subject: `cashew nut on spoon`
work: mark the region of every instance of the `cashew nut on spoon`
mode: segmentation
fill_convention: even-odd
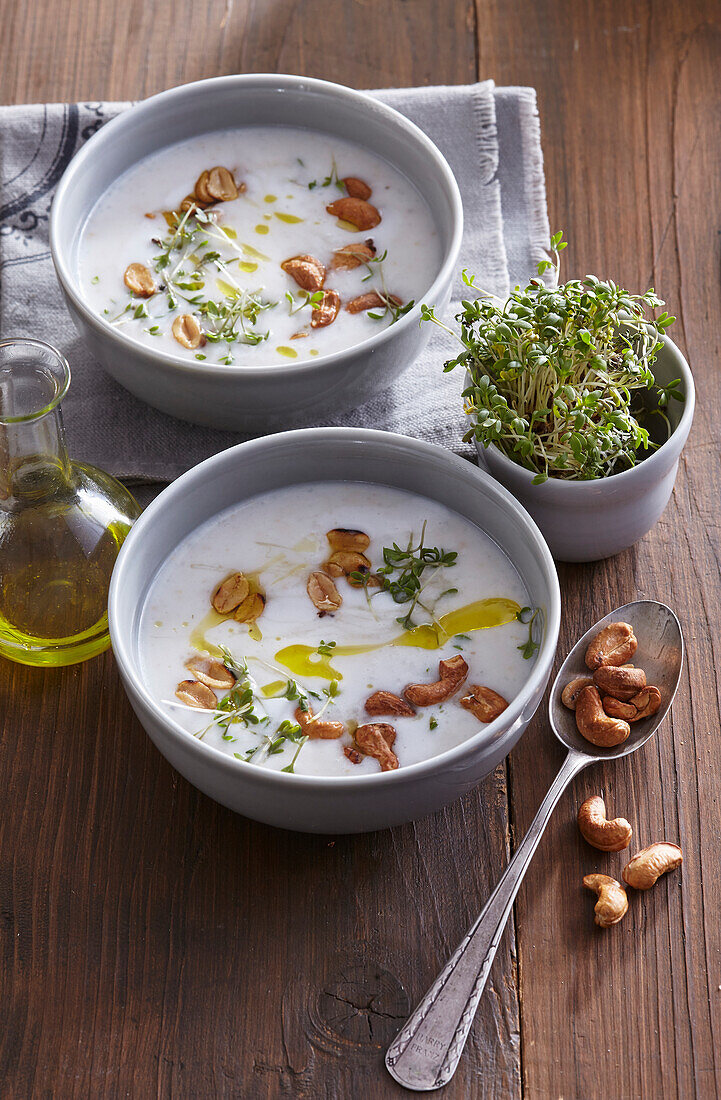
[[[598,761],[625,756],[637,750],[651,738],[669,710],[679,683],[683,659],[683,639],[677,618],[667,606],[651,601],[637,601],[617,609],[590,629],[572,649],[557,675],[549,699],[549,717],[552,730],[568,751],[565,760],[535,818],[478,918],[431,988],[388,1048],[385,1064],[393,1078],[409,1089],[427,1091],[445,1086],[455,1072],[515,897],[553,810],[572,778],[586,767]],[[629,664],[638,648],[647,680],[658,688],[661,702],[655,713],[631,724],[607,715],[616,732],[602,744],[593,745],[578,729],[575,712],[561,701],[562,690],[575,679],[587,678],[605,663],[618,667]],[[612,879],[616,886],[604,890],[603,919],[620,911],[624,887]],[[594,715],[603,726],[603,720],[596,712],[597,687],[585,683],[578,695],[593,691]],[[410,697],[406,689],[405,697],[415,705],[425,705]],[[607,912],[605,902],[614,902]]]

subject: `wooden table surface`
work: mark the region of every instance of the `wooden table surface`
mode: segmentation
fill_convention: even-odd
[[[678,610],[689,656],[672,716],[642,753],[579,776],[555,813],[519,896],[464,1058],[446,1097],[650,1098],[718,1096],[721,1082],[721,931],[719,683],[715,665],[721,658],[721,466],[719,462],[721,301],[721,6],[711,0],[686,0],[681,4],[603,0],[229,0],[132,2],[64,0],[1,1],[0,96],[6,102],[139,98],[173,84],[232,71],[283,71],[324,77],[358,87],[467,82],[492,76],[499,84],[533,84],[539,93],[551,223],[570,237],[566,273],[607,275],[638,291],[653,283],[679,318],[673,334],[688,355],[698,385],[698,408],[671,504],[652,534],[612,561],[559,568],[564,604],[559,654],[598,616],[635,597],[660,598]],[[475,915],[508,859],[514,837],[522,836],[562,759],[541,711],[510,758],[474,792],[433,817],[379,834],[334,838],[297,835],[260,826],[219,807],[175,774],[154,749],[131,712],[110,655],[58,672],[0,664],[0,928],[0,1090],[3,1096],[110,1097],[372,1098],[402,1096],[381,1065],[384,1048]],[[610,864],[581,841],[574,822],[580,800],[599,790],[633,823],[640,843],[664,837],[683,846],[684,867],[632,901],[626,920],[610,932],[595,929],[582,875]]]

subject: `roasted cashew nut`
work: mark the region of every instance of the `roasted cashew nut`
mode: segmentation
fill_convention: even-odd
[[[593,682],[603,695],[611,696],[626,703],[646,687],[646,676],[643,669],[630,666],[619,667],[613,666],[602,666],[593,673]]]
[[[342,247],[334,251],[331,265],[332,269],[351,270],[373,259],[376,254],[376,250],[373,240],[369,238],[363,243],[353,243]]]
[[[315,607],[321,615],[335,612],[339,609],[343,602],[340,594],[333,579],[321,571],[314,571],[309,576],[307,582],[307,592]]]
[[[381,216],[377,208],[365,200],[358,198],[347,196],[336,200],[326,206],[326,211],[336,217],[353,225],[357,230],[362,231],[374,228],[381,222]]]
[[[383,690],[379,690],[370,695],[365,703],[365,711],[372,716],[404,716],[411,717],[415,715],[415,711],[408,702],[391,692]]]
[[[334,290],[330,289],[326,289],[322,291],[322,298],[320,302],[313,306],[311,317],[311,328],[326,327],[333,323],[340,309],[341,301],[340,295]]]
[[[281,268],[292,277],[298,286],[310,292],[315,292],[322,288],[325,278],[325,267],[317,258],[308,254],[302,254],[287,259],[280,264]]]
[[[370,543],[370,538],[366,533],[356,529],[336,528],[326,532],[326,537],[330,545],[332,551],[350,551],[360,553],[364,552],[368,547]]]
[[[235,181],[233,174],[226,168],[222,166],[215,166],[209,170],[205,182],[205,190],[214,201],[232,201],[238,198],[239,188]],[[240,190],[245,190],[245,186],[241,184]]]
[[[382,771],[396,770],[399,766],[399,762],[392,749],[396,736],[396,732],[393,726],[383,723],[373,723],[360,726],[356,729],[354,736],[355,743],[364,754],[376,758],[379,762]]]
[[[603,696],[602,703],[605,713],[612,717],[624,720],[630,723],[636,719],[637,710],[632,702],[623,702],[611,696]]]
[[[196,680],[191,679],[180,682],[177,686],[175,693],[176,697],[186,705],[197,709],[212,710],[216,708],[218,700],[213,690],[208,686]]]
[[[628,901],[626,892],[619,882],[609,876],[601,874],[590,874],[583,878],[583,886],[596,893],[598,897],[594,910],[595,914],[595,923],[603,928],[616,924],[623,918],[628,908]]]
[[[367,201],[372,196],[372,189],[365,181],[359,178],[348,176],[341,181],[345,186],[346,192],[349,196]]]
[[[613,747],[624,742],[630,734],[630,725],[626,721],[606,715],[598,690],[595,686],[589,686],[582,689],[578,695],[575,712],[577,728],[583,737],[592,744],[602,747]]]
[[[263,612],[266,601],[265,597],[262,593],[256,592],[247,596],[236,609],[233,614],[233,618],[240,622],[255,622]]]
[[[484,686],[471,684],[469,694],[462,697],[460,701],[461,707],[470,711],[480,722],[489,723],[495,720],[508,706],[506,699],[494,690]]]
[[[403,695],[413,705],[423,707],[434,705],[447,699],[457,691],[468,675],[468,665],[462,656],[459,654],[448,659],[439,660],[439,680],[429,684],[408,684],[404,690]]]
[[[664,841],[654,843],[637,853],[623,870],[622,877],[627,884],[638,890],[646,890],[653,886],[660,876],[678,867],[682,862],[682,851],[678,845]]]
[[[183,347],[193,350],[205,345],[205,337],[202,329],[196,317],[189,312],[176,317],[172,324],[171,329],[173,336]]]
[[[209,687],[225,691],[230,690],[236,682],[236,678],[223,662],[215,658],[198,656],[190,657],[185,663],[185,667],[191,672],[197,680]]]
[[[575,710],[578,696],[583,688],[593,685],[593,679],[589,677],[579,677],[567,683],[562,692],[561,697],[561,701],[568,709]]]
[[[322,567],[327,574],[334,577],[338,577],[344,574],[348,575],[353,572],[369,573],[371,565],[370,560],[360,551],[342,549],[334,551]]]
[[[587,648],[585,656],[586,665],[593,670],[597,669],[604,665],[620,666],[626,664],[633,657],[638,644],[632,626],[624,622],[610,623],[595,636]]]
[[[603,707],[607,714],[614,717],[623,719],[630,723],[652,716],[659,708],[661,703],[661,693],[657,687],[649,685],[627,702],[622,702],[610,696],[603,696]]]
[[[661,692],[656,686],[650,685],[631,700],[632,704],[637,707],[636,721],[653,715],[659,708],[661,704]]]
[[[628,821],[622,818],[607,820],[605,802],[601,796],[591,796],[583,802],[579,809],[577,819],[580,832],[586,841],[594,847],[602,851],[614,852],[623,850],[628,847],[632,834],[632,828]]]
[[[230,614],[247,598],[250,592],[250,584],[241,571],[236,571],[227,576],[216,588],[211,598],[212,607],[220,614]]]
[[[332,721],[326,721],[315,717],[310,707],[305,711],[298,707],[294,711],[295,720],[301,728],[302,733],[312,739],[337,739],[343,735],[345,728],[342,722]]]
[[[141,263],[131,263],[126,268],[124,274],[124,282],[126,286],[136,297],[145,298],[153,297],[157,289],[153,274],[147,266]]]

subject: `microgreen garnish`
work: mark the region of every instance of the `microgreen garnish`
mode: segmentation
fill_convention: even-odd
[[[317,653],[320,655],[325,655],[329,656],[332,655],[333,651],[336,647],[336,641],[327,641],[321,640],[321,641],[317,648]]]
[[[308,739],[308,735],[304,735],[297,740],[297,747],[292,759],[289,764],[282,768],[281,771],[292,774],[295,774],[294,767],[301,750]],[[301,730],[299,726],[297,730]]]
[[[333,158],[330,172],[322,181],[314,180],[310,181],[307,185],[309,190],[313,190],[317,187],[321,187],[326,188],[334,184],[341,192],[345,193],[346,189],[345,185],[339,177],[335,159]]]
[[[256,699],[245,661],[237,661],[226,647],[219,646],[224,664],[236,678],[236,682],[224,698],[218,702],[208,726],[197,734],[198,739],[203,740],[208,731],[214,727],[220,731],[223,740],[231,741],[236,740],[229,731],[232,724],[241,723],[246,729],[268,723],[269,719],[268,715],[260,715],[255,711]]]
[[[325,699],[321,709],[314,713],[314,718],[318,718],[333,702],[335,698],[340,692],[338,681],[334,679],[319,692],[302,686],[294,679],[287,679],[284,686],[275,697],[282,697],[297,703],[298,708],[305,713],[309,712],[311,699],[318,701]],[[335,646],[335,643],[321,643],[322,646]]]
[[[429,720],[429,727],[431,731],[435,730],[438,726],[438,722],[435,716],[431,716]]]
[[[240,288],[237,293],[227,297],[221,303],[210,299],[200,304],[198,311],[204,319],[203,324],[205,338],[212,343],[224,341],[229,345],[236,341],[247,344],[255,345],[269,338],[269,331],[262,332],[252,329],[261,313],[274,307],[277,303],[264,300],[259,294]],[[230,355],[230,348],[226,354]]]
[[[540,643],[533,641],[533,622],[540,613],[540,608],[532,608],[527,606],[520,609],[516,614],[517,620],[525,625],[528,624],[528,638],[526,642],[517,647],[522,653],[524,659],[531,659],[540,647]]]
[[[257,745],[250,748],[243,753],[233,753],[233,756],[237,759],[249,762],[261,746]]]
[[[475,293],[472,300],[464,300],[457,318],[463,351],[444,365],[447,372],[460,365],[469,372],[471,382],[462,394],[473,425],[464,438],[494,446],[535,474],[534,484],[552,477],[570,479],[596,479],[633,467],[645,451],[656,446],[640,421],[649,411],[633,404],[633,395],[651,391],[657,400],[655,412],[669,424],[662,410],[671,399],[684,400],[677,380],[664,387],[657,387],[651,368],[663,343],[658,337],[676,320],[665,311],[655,314],[664,304],[652,289],[641,295],[630,294],[610,280],[603,281],[591,275],[549,287],[538,277],[524,289],[516,287],[504,302],[481,290],[465,271],[462,279]],[[539,277],[552,268],[555,284],[560,273],[560,252],[567,246],[560,232],[551,237],[552,257],[538,264]],[[431,307],[422,306],[421,319],[442,325]]]
[[[180,302],[185,302],[202,321],[204,336],[209,343],[223,343],[228,346],[219,361],[228,365],[234,362],[231,345],[237,343],[256,345],[269,338],[269,332],[257,330],[259,315],[278,304],[263,297],[261,288],[250,290],[239,282],[229,265],[236,263],[236,257],[226,261],[214,245],[218,242],[242,256],[243,251],[216,222],[216,215],[195,207],[183,214],[173,213],[170,226],[167,236],[153,239],[160,251],[152,261],[156,273],[162,280],[161,286],[170,314],[176,310]],[[133,300],[110,323],[121,324],[131,319],[149,317],[148,303]],[[227,294],[219,301],[207,296],[207,287],[212,281],[213,275],[220,275]],[[160,334],[160,328],[156,323],[148,330],[154,335]],[[149,302],[151,308],[163,299],[158,295]],[[202,361],[206,356],[201,352],[194,357]],[[153,321],[161,319],[156,313]]]
[[[305,713],[308,709],[307,692],[300,688],[296,681],[288,678],[285,689],[282,693],[289,701],[298,701],[299,708]]]
[[[374,320],[384,320],[390,313],[391,319],[391,324],[393,324],[410,311],[415,306],[415,299],[404,304],[399,302],[393,295],[389,293],[386,285],[383,264],[388,254],[386,249],[381,255],[368,258],[362,253],[357,254],[367,269],[367,274],[362,278],[362,282],[368,282],[376,273],[380,281],[380,287],[373,287],[381,300],[381,305],[376,309],[367,311],[367,316]]]
[[[235,684],[212,712],[212,719],[208,726],[197,734],[198,739],[202,740],[211,728],[218,728],[223,740],[233,742],[237,740],[230,731],[231,724],[240,723],[247,729],[259,732],[271,722],[268,714],[259,715],[256,710],[257,696],[254,682],[249,674],[246,659],[237,660],[226,646],[220,645],[219,649],[225,666],[236,678]],[[300,725],[294,721],[283,720],[273,734],[266,732],[260,742],[241,753],[233,753],[234,757],[249,763],[259,752],[262,757],[282,753],[289,742],[296,745],[296,750],[289,764],[280,770],[292,773],[300,750],[309,738],[303,734]],[[320,716],[338,693],[338,683],[334,679],[322,693],[307,692],[293,680],[288,680],[282,693],[287,698],[298,702],[298,706],[305,712],[309,709],[308,696],[321,699],[326,696],[326,702],[315,717]]]
[[[424,589],[439,569],[451,567],[456,564],[457,552],[426,546],[425,541],[426,522],[424,522],[418,542],[415,546],[412,534],[405,548],[394,542],[392,547],[384,547],[383,552],[384,565],[377,570],[381,583],[381,591],[388,591],[397,604],[410,603],[409,612],[395,620],[407,630],[414,628],[413,614],[418,606],[433,618],[433,611],[424,604],[421,599]]]
[[[321,290],[312,293],[301,290],[297,300],[290,291],[286,292],[285,296],[289,303],[289,315],[293,316],[301,310],[308,306],[315,308],[322,303],[325,293]]]
[[[382,254],[367,258],[365,253],[350,253],[363,262],[367,269],[367,274],[362,277],[362,282],[367,282],[373,277],[374,271],[371,265],[375,265],[380,270],[382,264],[387,257],[388,253],[386,248]]]
[[[373,320],[384,320],[389,314],[392,318],[391,324],[396,323],[399,319],[410,311],[415,306],[415,300],[412,299],[405,303],[400,304],[390,295],[384,290],[376,290],[376,292],[382,300],[382,309],[369,310],[366,315]]]

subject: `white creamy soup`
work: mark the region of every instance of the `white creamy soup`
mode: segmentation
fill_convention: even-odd
[[[427,292],[440,267],[440,242],[428,205],[410,181],[380,158],[347,142],[310,131],[279,127],[251,127],[211,133],[159,150],[127,171],[99,198],[84,227],[78,251],[79,277],[87,303],[102,317],[126,335],[165,352],[211,363],[257,365],[289,364],[356,345],[393,323]]]
[[[147,687],[169,716],[204,743],[251,765],[315,775],[357,775],[406,766],[441,753],[474,735],[512,700],[525,681],[533,660],[533,623],[526,590],[511,562],[482,530],[442,505],[404,491],[363,483],[329,482],[289,487],[240,503],[198,529],[173,552],[152,582],[139,625],[141,660]]]

